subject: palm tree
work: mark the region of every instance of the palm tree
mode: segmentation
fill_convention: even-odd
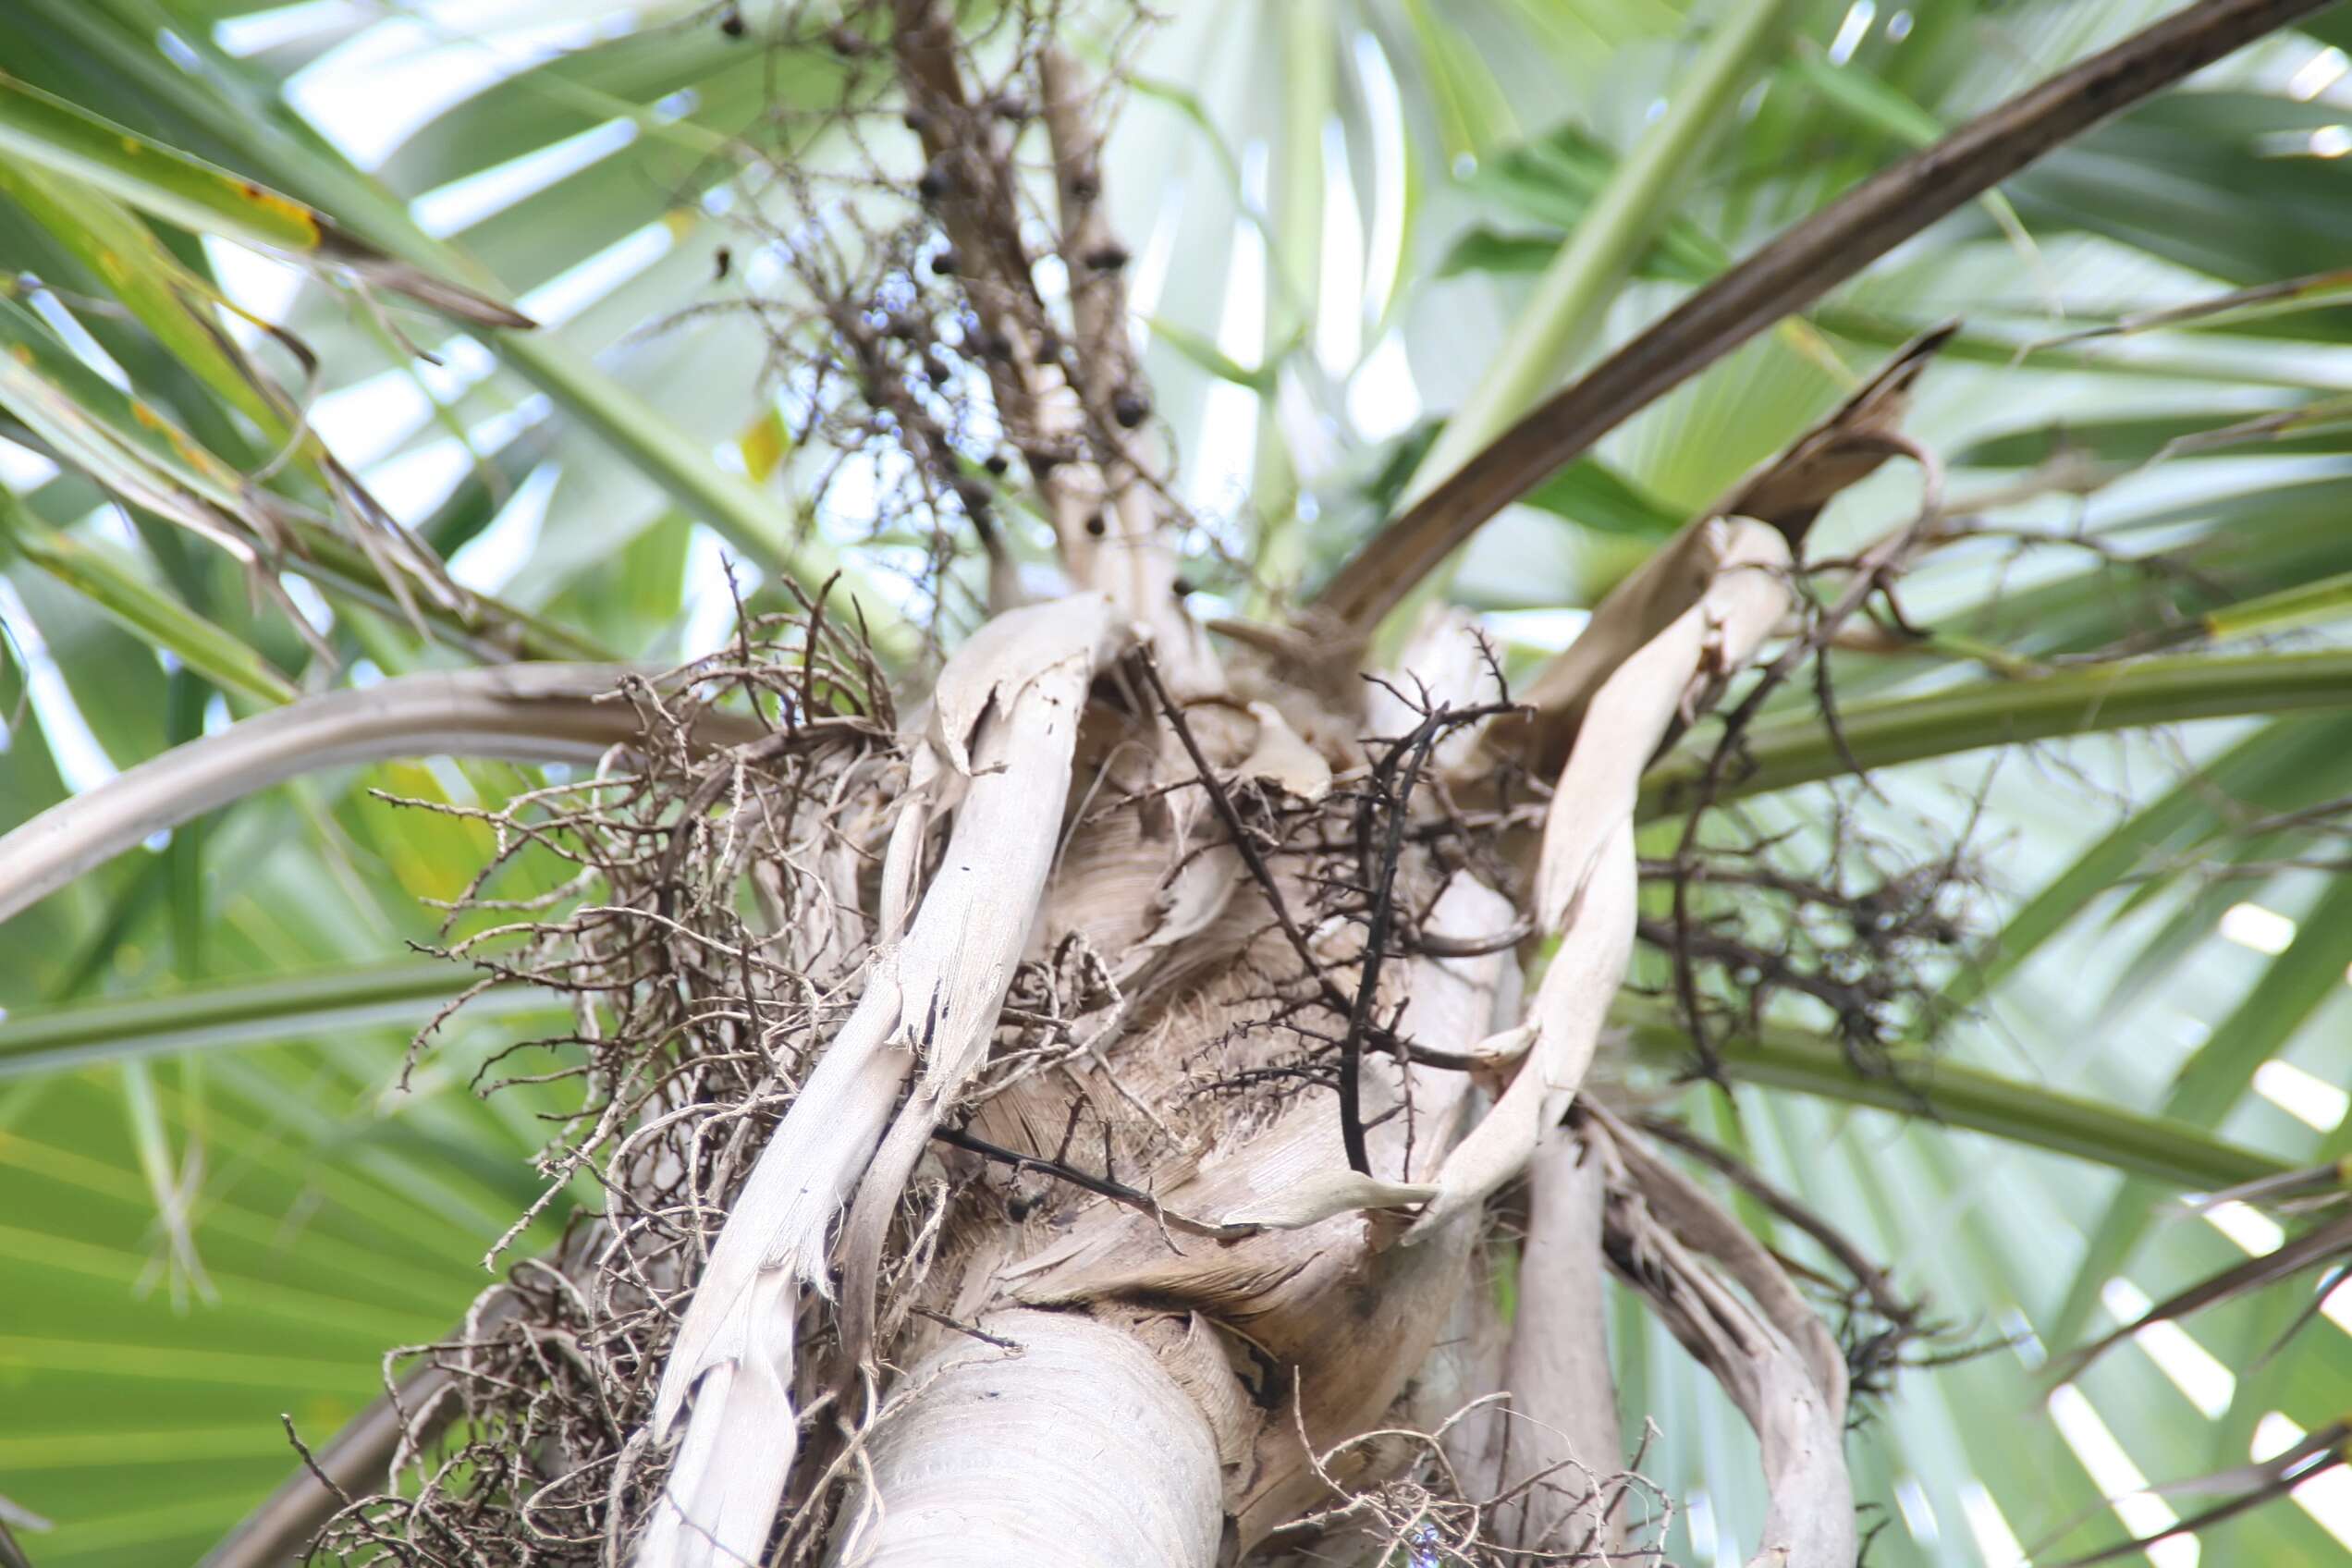
[[[19,0],[0,16],[0,467],[10,743],[0,754],[0,1154],[2,1562],[257,1563],[328,1553],[412,1562],[1332,1561],[2035,1562],[2344,1562],[2343,1117],[2346,745],[2343,170],[2352,27],[2318,0],[1340,4],[1182,8],[658,3],[264,6],[248,0]]]

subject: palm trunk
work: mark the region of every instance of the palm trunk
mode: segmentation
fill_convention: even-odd
[[[960,1337],[944,1343],[907,1376],[913,1393],[903,1416],[882,1426],[871,1449],[866,1483],[852,1496],[829,1562],[869,1568],[1093,1568],[1116,1562],[1213,1568],[1224,1524],[1218,1444],[1203,1410],[1145,1342],[1084,1314],[1011,1311],[986,1317],[978,1327],[1002,1344]]]

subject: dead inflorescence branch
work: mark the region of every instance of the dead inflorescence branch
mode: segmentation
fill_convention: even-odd
[[[1838,1275],[1824,1274],[1776,1251],[1774,1256],[1789,1274],[1839,1317],[1838,1338],[1844,1350],[1850,1390],[1856,1395],[1886,1394],[1900,1367],[1921,1364],[1909,1351],[1923,1343],[1937,1347],[1929,1354],[1942,1355],[1951,1353],[1954,1325],[1929,1317],[1925,1301],[1898,1292],[1889,1273],[1824,1216],[1716,1145],[1699,1137],[1677,1121],[1655,1116],[1640,1120],[1641,1130],[1720,1174],[1730,1184],[1812,1241],[1829,1257]]]
[[[717,211],[738,230],[707,300],[672,320],[738,317],[766,342],[764,379],[783,411],[787,440],[760,435],[766,461],[790,463],[814,513],[867,533],[882,561],[900,560],[932,605],[935,632],[1024,601],[1050,558],[1074,584],[1100,592],[1154,633],[1170,661],[1192,668],[1202,654],[1177,601],[1173,536],[1187,516],[1166,484],[1168,447],[1130,341],[1125,250],[1109,228],[1099,141],[1121,88],[1118,67],[1140,38],[1144,13],[1116,6],[1088,20],[1088,42],[1113,67],[1099,79],[1075,65],[1063,36],[1071,20],[1052,4],[1018,5],[974,18],[927,0],[862,0],[818,22],[798,9],[759,43],[803,60],[831,56],[839,88],[805,110],[781,101],[751,141],[766,157]]]
[[[1670,1496],[1640,1472],[1641,1453],[1625,1468],[1599,1473],[1571,1459],[1505,1476],[1490,1490],[1471,1486],[1453,1462],[1448,1439],[1457,1427],[1473,1417],[1516,1418],[1505,1393],[1473,1401],[1427,1431],[1383,1427],[1310,1455],[1316,1474],[1341,1501],[1286,1527],[1285,1533],[1311,1540],[1339,1537],[1365,1550],[1364,1560],[1410,1568],[1518,1568],[1537,1564],[1660,1566],[1674,1509]],[[1359,1469],[1367,1451],[1381,1453],[1387,1462],[1371,1466],[1391,1477],[1376,1485],[1353,1486],[1339,1478],[1341,1472]],[[1551,1521],[1539,1537],[1526,1539],[1505,1521],[1537,1511]]]
[[[1299,965],[1305,988],[1278,989],[1268,999],[1274,1009],[1259,1024],[1291,1031],[1309,1045],[1301,1060],[1230,1074],[1203,1088],[1224,1092],[1284,1080],[1329,1085],[1337,1092],[1343,1154],[1351,1170],[1370,1173],[1360,1086],[1366,1048],[1422,1065],[1468,1069],[1467,1059],[1418,1046],[1402,1030],[1402,1004],[1381,1002],[1380,979],[1389,960],[1427,949],[1409,900],[1401,900],[1399,878],[1410,859],[1418,868],[1415,885],[1428,882],[1431,839],[1475,843],[1448,800],[1422,786],[1433,755],[1450,737],[1516,710],[1507,700],[1458,707],[1397,693],[1416,717],[1405,734],[1364,742],[1377,756],[1345,790],[1332,791],[1320,807],[1254,823],[1210,760],[1146,650],[1134,660],[1140,678],[1194,769],[1193,780],[1203,791]],[[1315,890],[1314,936],[1292,904],[1297,883]],[[1344,963],[1336,960],[1335,928],[1360,930],[1361,938]],[[1495,950],[1526,933],[1508,930],[1467,946]],[[1287,880],[1276,862],[1304,863]],[[1426,831],[1439,820],[1452,824],[1445,834]],[[1352,986],[1339,971],[1355,969]]]
[[[655,1504],[662,1458],[631,1438],[644,1423],[656,1370],[675,1332],[677,1306],[755,1152],[804,1075],[869,942],[865,884],[908,775],[888,684],[857,631],[806,597],[794,614],[748,617],[733,645],[676,671],[627,682],[612,697],[638,709],[644,741],[590,775],[482,804],[432,803],[488,827],[494,852],[463,895],[449,902],[439,951],[482,971],[485,985],[529,985],[569,1003],[570,1028],[502,1048],[476,1071],[478,1092],[536,1084],[539,1103],[560,1107],[539,1164],[545,1190],[499,1244],[499,1252],[584,1189],[603,1194],[601,1217],[582,1208],[552,1255],[523,1257],[449,1341],[398,1355],[397,1404],[399,1479],[344,1508],[322,1537],[321,1551],[354,1562],[378,1552],[417,1562],[600,1563]],[[755,719],[760,738],[717,751],[691,743],[703,713],[719,708]],[[535,1073],[517,1066],[526,1056],[553,1064]]]

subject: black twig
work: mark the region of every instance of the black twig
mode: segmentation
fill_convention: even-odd
[[[1247,1232],[1245,1229],[1201,1222],[1168,1210],[1151,1194],[1057,1159],[1026,1154],[997,1145],[961,1129],[942,1126],[933,1132],[934,1140],[1018,1170],[1035,1170],[1147,1214],[1174,1231],[1218,1239],[1230,1239]]]
[[[1164,687],[1149,649],[1141,649],[1134,655],[1136,666],[1194,766],[1199,780],[1255,881],[1258,884],[1284,937],[1337,1011],[1345,1014],[1353,1011],[1351,1001],[1333,986],[1291,912],[1280,886],[1231,796],[1218,777],[1182,713]]]
[[[1342,1145],[1352,1169],[1369,1175],[1371,1171],[1361,1107],[1361,1060],[1366,1031],[1370,1021],[1394,914],[1394,888],[1413,793],[1433,746],[1452,726],[1449,710],[1441,704],[1429,714],[1373,768],[1372,787],[1359,802],[1357,821],[1362,877],[1372,891],[1359,982],[1339,1052],[1338,1085]],[[1376,863],[1369,852],[1373,815],[1385,805],[1386,816]],[[1404,758],[1401,780],[1391,792],[1387,780],[1396,773],[1399,756]]]

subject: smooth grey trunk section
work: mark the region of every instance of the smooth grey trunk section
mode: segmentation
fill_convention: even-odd
[[[838,1568],[1214,1568],[1223,1525],[1219,1459],[1207,1417],[1135,1337],[1082,1314],[1015,1310],[991,1316],[980,1327],[1022,1347],[1017,1353],[953,1336],[909,1375],[910,1404],[880,1424],[872,1444],[872,1487],[851,1499],[830,1562]]]

